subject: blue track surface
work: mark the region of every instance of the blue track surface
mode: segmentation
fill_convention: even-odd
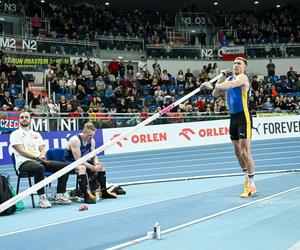
[[[243,245],[243,249],[285,249],[300,241],[299,220],[298,212],[300,208],[300,173],[296,172],[257,175],[258,194],[250,199],[238,198],[242,188],[243,177],[237,176],[219,178],[135,185],[126,187],[127,195],[119,196],[117,200],[103,200],[94,205],[89,206],[89,211],[78,212],[79,202],[68,206],[54,206],[50,209],[31,209],[29,199],[27,209],[8,217],[0,217],[0,249],[106,249],[129,241],[129,249],[240,249],[239,240]],[[229,144],[219,145],[152,152],[106,156],[103,160],[107,165],[109,181],[119,183],[180,177],[203,176],[217,174],[241,173]],[[286,170],[300,168],[299,159],[300,138],[285,139],[254,142],[252,147],[257,171]],[[160,222],[163,231],[162,240],[143,240],[138,244],[131,244],[133,240],[143,237],[151,230],[156,221]],[[169,233],[165,231],[196,220],[202,221],[191,226]],[[248,243],[249,238],[258,239]],[[289,228],[284,233],[280,228]],[[24,182],[23,189],[28,185]]]

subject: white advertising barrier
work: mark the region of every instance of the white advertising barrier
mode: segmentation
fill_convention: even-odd
[[[282,116],[264,117],[254,118],[253,121],[253,127],[252,132],[253,136],[253,140],[271,139],[282,138],[295,137],[299,137],[300,135],[300,115],[292,115],[290,116]]]
[[[229,120],[219,120],[221,121],[196,122],[175,124],[146,126],[130,136],[122,140],[105,151],[105,154],[110,154],[134,152],[141,151],[165,149],[170,148],[185,147],[229,142],[229,128],[228,130]],[[113,129],[103,129],[103,137],[104,143],[117,136],[129,128],[117,128]]]
[[[206,145],[224,143],[230,142],[229,131],[229,119],[224,120],[197,122],[174,124],[145,126],[137,132],[122,140],[111,147],[105,150],[105,155],[112,154],[134,152],[152,150]],[[253,131],[252,129],[253,140],[272,139],[290,137],[296,137],[300,135],[300,116],[281,116],[279,117],[269,117],[253,118]],[[103,129],[103,144],[127,130],[128,128]]]

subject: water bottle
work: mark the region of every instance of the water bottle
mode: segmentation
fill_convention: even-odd
[[[154,238],[156,239],[160,239],[161,237],[161,231],[160,224],[157,222],[156,221],[154,228]]]

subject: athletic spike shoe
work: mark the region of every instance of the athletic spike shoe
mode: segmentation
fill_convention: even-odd
[[[90,198],[90,199],[95,200],[96,196],[92,193],[90,189],[88,189],[87,192]]]
[[[89,204],[96,204],[96,203],[95,199],[92,199],[88,196],[84,198],[84,203]]]
[[[114,193],[107,190],[103,190],[105,191],[102,191],[102,197],[103,199],[112,198],[117,198],[117,195]]]
[[[242,194],[239,196],[242,198],[248,198],[252,196],[252,191],[251,191],[249,182],[248,177],[245,181],[244,186],[244,190]]]
[[[257,191],[255,183],[253,183],[249,182],[249,186],[252,194],[253,196]]]

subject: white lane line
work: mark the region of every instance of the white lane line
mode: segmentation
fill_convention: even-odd
[[[253,205],[257,203],[265,201],[284,194],[295,191],[299,189],[300,189],[300,185],[296,187],[292,188],[272,195],[264,198],[260,199],[247,203],[228,209],[221,211],[217,213],[194,220],[174,227],[161,231],[161,234],[165,234],[176,231],[183,228],[202,222],[222,215],[232,212],[239,209]],[[139,243],[148,239],[148,238],[149,237],[145,236],[143,237],[137,238],[112,247],[105,249],[108,250],[114,250],[126,247],[135,244]]]
[[[121,166],[111,166],[109,168],[110,170],[114,169],[118,169],[127,168],[133,166],[141,165],[143,166],[156,164],[160,164],[185,163],[191,162],[195,161],[204,162],[208,160],[232,159],[236,159],[233,153],[225,156],[219,156],[224,152],[219,152],[217,157],[203,157],[199,154],[198,158],[193,159],[189,159],[187,156],[185,159],[180,160],[174,156],[171,158],[174,160],[163,160],[166,158],[157,159],[160,160],[156,162],[150,161],[152,162],[141,162],[141,158],[139,164],[122,164]],[[286,157],[275,158],[271,158],[255,159],[255,162],[262,161],[280,159],[278,160],[286,159],[290,159],[299,158],[300,156],[295,156],[290,157],[284,156]],[[255,154],[254,157],[261,156],[265,156],[269,155],[270,156],[274,155],[278,155],[278,152],[273,152],[271,153],[267,153]],[[299,149],[295,151],[290,151],[283,154],[285,155],[288,153],[294,153],[294,155],[296,155],[299,153]],[[120,161],[122,162],[123,163],[121,159]],[[120,162],[119,161],[119,165],[120,165]],[[220,160],[219,163],[220,165]]]
[[[93,214],[66,220],[46,224],[18,230],[10,232],[0,234],[0,237],[2,237],[16,234],[34,230],[48,227],[62,224],[71,222],[76,221],[87,219],[95,217],[114,213],[127,210],[141,207],[155,204],[167,201],[179,199],[208,192],[215,191],[221,189],[238,185],[238,183],[233,183],[235,184],[227,185],[223,185],[219,187],[215,188],[209,188],[201,191],[183,195],[177,196],[173,196],[168,198],[140,204],[122,208],[116,209],[110,211]]]
[[[139,158],[144,157],[148,159],[148,158],[152,159],[151,154],[155,154],[155,156],[160,156],[179,153],[182,154],[191,152],[192,153],[213,151],[220,150],[225,149],[223,150],[232,149],[232,145],[230,143],[226,143],[224,144],[220,144],[223,146],[218,146],[216,145],[215,144],[213,148],[205,148],[205,146],[191,147],[186,147],[169,149],[165,149],[164,152],[159,151],[159,152],[156,150],[152,150],[144,152],[136,152],[136,154],[129,153],[119,154],[106,155],[102,158],[108,162],[113,162],[114,160],[119,161],[119,157],[123,160],[130,159],[138,157]],[[295,144],[296,148],[298,146],[300,141],[296,141],[276,142],[267,142],[259,144],[252,144],[252,151],[255,150],[266,149],[265,148],[260,146],[267,146],[266,148],[267,150],[270,146],[270,149],[275,148],[286,148],[285,144]],[[278,147],[272,147],[272,145],[278,145]],[[206,145],[206,147],[212,146],[214,145]],[[260,148],[256,149],[256,147]],[[149,156],[150,153],[150,158]]]
[[[169,153],[163,155],[159,154],[157,154],[148,151],[149,153],[147,157],[147,155],[143,155],[139,156],[139,155],[128,157],[121,158],[122,162],[134,162],[138,161],[140,163],[141,156],[144,160],[154,160],[167,159],[174,158],[174,154],[175,155],[177,156],[179,152],[167,152]],[[214,155],[219,155],[220,151],[223,153],[232,153],[233,151],[232,147],[228,147],[221,150],[220,149],[208,150],[199,150],[201,149],[190,151],[184,151],[180,152],[180,155],[183,155],[187,157],[191,156]],[[278,149],[298,149],[300,148],[300,144],[298,141],[298,144],[293,146],[287,146],[279,145],[276,147],[274,147],[252,148],[251,152],[256,152],[256,151],[260,152],[263,150],[278,151]],[[109,164],[117,162],[121,161],[119,160],[120,155],[115,158],[110,160],[103,158],[104,163]],[[290,151],[286,151],[283,153],[289,153]],[[212,152],[206,152],[208,151],[214,151]],[[258,155],[256,154],[254,153],[254,155]]]
[[[125,186],[141,184],[157,183],[164,182],[180,181],[187,180],[203,179],[214,178],[226,177],[241,176],[244,174],[240,172],[234,172],[236,173],[222,174],[217,174],[194,176],[177,177],[160,179],[150,179],[138,181],[124,182],[118,182],[117,181],[118,185]],[[300,171],[300,169],[289,169],[285,170],[277,170],[263,171],[255,172],[256,175],[261,174],[272,174],[298,172]],[[130,179],[130,177],[125,177],[121,180],[126,179]],[[121,178],[110,178],[111,180],[114,179],[119,179]]]
[[[171,170],[180,169],[182,170],[188,168],[198,167],[197,170],[189,171],[187,171],[189,170],[183,171],[188,173],[191,172],[207,172],[233,170],[240,169],[239,165],[238,167],[236,160],[231,162],[222,162],[222,165],[226,164],[224,163],[229,163],[237,166],[232,167],[228,167],[216,168],[211,167],[207,169],[201,169],[201,164],[190,164],[184,167],[179,165],[180,166],[173,166],[161,168],[144,168],[127,170],[123,170],[113,171],[109,172],[109,176],[112,177],[117,174],[135,172],[152,171],[150,172],[156,171],[160,171],[160,176],[161,175],[165,174],[161,172],[163,170],[167,170],[165,169]],[[300,163],[296,162],[297,163],[289,163],[277,164],[261,165],[257,165],[256,164],[255,169],[271,167],[292,166],[297,165],[297,167]],[[221,162],[218,162],[214,163],[207,164],[204,166],[211,165],[215,165],[219,166]],[[171,172],[174,173],[179,173],[177,172]],[[166,174],[169,174],[168,171]],[[181,173],[183,172],[178,172]],[[123,177],[118,177],[121,178]]]

